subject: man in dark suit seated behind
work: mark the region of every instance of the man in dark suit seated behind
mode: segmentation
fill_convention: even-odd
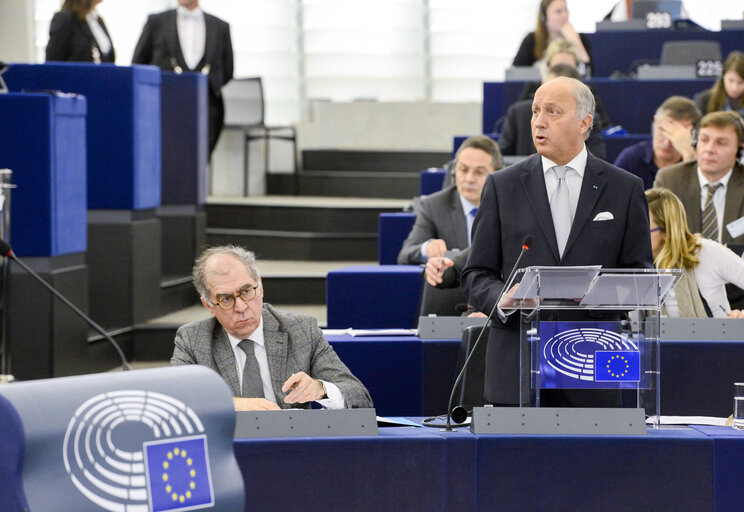
[[[532,115],[532,98],[513,103],[507,110],[498,143],[503,155],[531,155],[535,153],[536,149],[532,139],[530,122]],[[594,125],[586,141],[586,147],[593,155],[603,159],[606,157],[606,151],[595,115],[593,115]],[[566,64],[558,64],[550,68],[545,78],[545,83],[559,76],[572,78],[577,80],[581,79],[577,70]]]
[[[208,249],[197,259],[193,271],[194,284],[201,297],[202,304],[212,314],[211,318],[186,324],[177,330],[171,365],[201,364],[218,372],[232,389],[235,410],[277,410],[281,408],[309,408],[310,402],[316,401],[326,408],[352,408],[373,407],[370,395],[363,385],[342,362],[322,334],[315,319],[278,310],[263,301],[263,287],[253,253],[237,246],[222,246]]]
[[[452,257],[470,246],[470,233],[475,214],[479,205],[482,188],[488,174],[502,167],[501,155],[496,143],[487,136],[480,135],[466,139],[457,151],[453,168],[455,185],[426,197],[422,201],[413,227],[398,254],[398,264],[421,264],[432,261],[440,265],[447,258]],[[424,284],[421,314],[456,315],[456,304],[467,302],[457,289],[441,290],[435,289],[428,284]]]
[[[597,158],[587,151],[584,141],[593,123],[594,99],[589,89],[578,80],[561,77],[544,84],[536,92],[532,109],[532,135],[538,154],[489,176],[485,183],[480,207],[473,230],[473,241],[462,277],[462,290],[478,310],[488,313],[493,309],[519,256],[526,234],[534,237],[530,249],[521,261],[521,267],[544,266],[601,265],[605,268],[653,268],[648,219],[648,207],[641,179]],[[520,402],[520,313],[514,313],[511,290],[501,302],[494,326],[490,329],[487,352],[485,397],[490,403],[512,405]],[[542,406],[619,406],[619,392],[603,390],[571,390],[555,389],[541,395]],[[558,312],[554,320],[596,320],[581,311]],[[605,320],[618,320],[615,313]],[[551,319],[552,313],[543,316],[541,320]]]

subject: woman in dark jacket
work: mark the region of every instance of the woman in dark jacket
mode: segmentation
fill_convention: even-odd
[[[744,53],[737,51],[732,51],[725,60],[721,76],[715,83],[712,88],[697,94],[694,98],[696,105],[703,115],[716,111],[727,111],[732,110],[737,112],[744,118]]]
[[[103,20],[95,10],[95,6],[102,0],[64,0],[61,10],[54,14],[50,26],[49,41],[46,48],[46,61],[71,61],[100,63],[101,62],[115,62],[115,52],[109,35]]]

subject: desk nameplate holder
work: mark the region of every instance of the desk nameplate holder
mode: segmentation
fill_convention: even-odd
[[[377,436],[378,432],[375,409],[371,408],[358,409],[320,410],[250,411],[240,411],[236,412],[235,438],[301,437],[338,437],[361,436]]]
[[[525,434],[548,435],[646,435],[646,428],[644,410],[639,408],[554,408],[516,407],[477,407],[473,409],[470,431],[476,434]]]
[[[420,339],[460,339],[464,329],[470,326],[481,326],[485,324],[485,318],[456,316],[452,317],[423,316],[419,318],[418,327],[418,335]]]

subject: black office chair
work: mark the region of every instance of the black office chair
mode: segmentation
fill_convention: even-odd
[[[486,404],[484,396],[486,350],[488,343],[488,332],[486,332],[480,342],[463,376],[458,390],[455,395],[454,403],[468,409],[482,406]],[[468,326],[463,332],[458,356],[457,373],[459,374],[467,357],[471,352],[478,336],[484,328],[483,326]]]
[[[265,144],[264,174],[268,177],[269,171],[269,143],[271,139],[289,141],[292,145],[292,171],[294,178],[294,192],[297,193],[298,167],[298,161],[296,127],[290,125],[282,126],[270,126],[265,124],[265,111],[263,87],[261,77],[252,77],[232,80],[221,90],[225,104],[225,128],[243,131],[245,152],[244,167],[245,180],[244,185],[244,196],[249,194],[249,145],[252,140],[263,140]]]

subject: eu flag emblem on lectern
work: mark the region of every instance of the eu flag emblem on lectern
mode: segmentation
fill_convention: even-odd
[[[595,382],[640,382],[640,352],[636,351],[601,351],[599,350],[595,352]]]
[[[175,438],[144,443],[146,475],[150,501],[151,512],[193,510],[213,506],[214,496],[209,468],[205,436],[193,436],[195,437]]]

